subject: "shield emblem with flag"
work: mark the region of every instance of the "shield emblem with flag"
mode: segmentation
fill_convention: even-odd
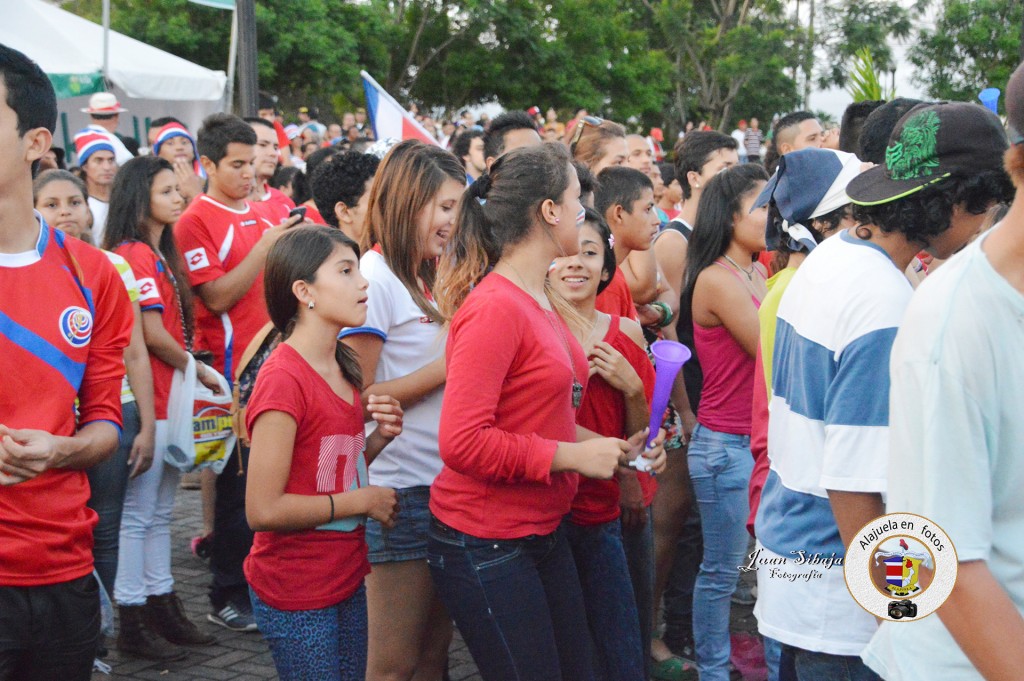
[[[904,539],[900,538],[898,547],[888,548],[883,545],[875,555],[875,561],[883,557],[886,570],[886,589],[895,597],[903,598],[915,594],[921,590],[918,581],[922,563],[931,568],[931,556],[925,552],[917,551],[911,551],[910,547]]]

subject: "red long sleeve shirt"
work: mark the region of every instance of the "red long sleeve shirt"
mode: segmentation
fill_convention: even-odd
[[[550,470],[558,442],[576,442],[575,415],[571,400],[573,373],[569,358],[571,354],[577,380],[585,384],[589,369],[581,347],[557,313],[545,311],[526,293],[497,273],[490,273],[472,291],[452,321],[447,342],[447,379],[439,431],[439,445],[444,467],[432,486],[430,509],[439,520],[457,530],[481,538],[509,539],[553,532],[569,510],[579,480],[576,473],[554,473]]]

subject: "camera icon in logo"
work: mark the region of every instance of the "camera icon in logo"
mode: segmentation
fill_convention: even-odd
[[[888,613],[891,618],[895,620],[901,619],[905,617],[912,618],[917,616],[917,605],[907,598],[899,601],[890,601],[888,608]]]

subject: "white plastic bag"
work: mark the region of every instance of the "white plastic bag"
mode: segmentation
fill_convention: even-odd
[[[198,380],[196,361],[189,355],[189,362],[184,371],[176,370],[173,376],[168,406],[168,440],[166,462],[185,472],[208,467],[218,474],[222,471],[231,455],[237,438],[232,428],[232,397],[230,388],[225,378],[208,366],[206,370],[216,376],[222,394],[217,395]]]

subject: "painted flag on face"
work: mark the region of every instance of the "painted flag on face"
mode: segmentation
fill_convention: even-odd
[[[365,71],[361,71],[369,116],[377,140],[392,138],[400,140],[415,139],[440,146],[438,140],[432,136],[390,95]]]

